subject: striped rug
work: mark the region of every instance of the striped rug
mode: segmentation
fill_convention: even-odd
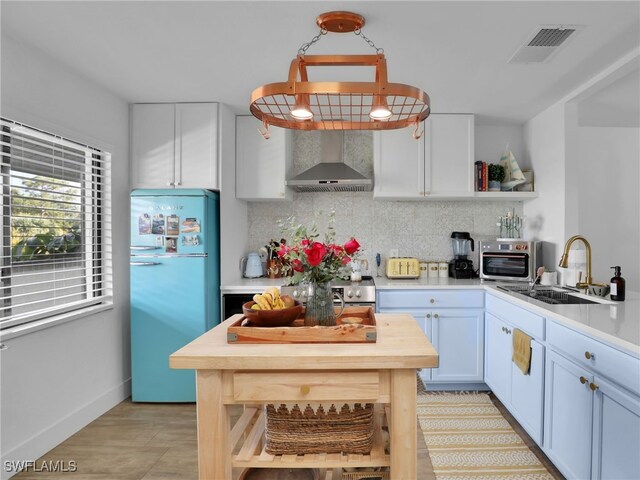
[[[418,397],[417,413],[437,480],[507,480],[553,480],[553,478],[494,405],[487,393],[421,393]]]

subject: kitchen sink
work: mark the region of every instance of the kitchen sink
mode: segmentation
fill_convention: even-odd
[[[548,287],[540,287],[536,286],[532,291],[528,285],[500,285],[496,288],[512,293],[523,295],[543,302],[549,304],[608,304],[609,302],[603,299],[590,299],[572,290],[568,289]]]

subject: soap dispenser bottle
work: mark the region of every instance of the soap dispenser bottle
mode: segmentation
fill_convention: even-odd
[[[621,266],[609,267],[614,269],[614,277],[611,278],[610,285],[610,296],[611,300],[618,301],[625,301],[625,279],[621,275]]]

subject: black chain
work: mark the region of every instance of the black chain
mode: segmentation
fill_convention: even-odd
[[[385,53],[383,48],[378,48],[372,40],[371,40],[362,33],[361,29],[356,29],[355,31],[354,29],[354,34],[358,36],[361,36],[365,42],[373,48],[375,49],[377,54],[381,54]]]
[[[304,55],[308,49],[310,47],[314,44],[320,40],[321,36],[326,35],[327,31],[327,30],[321,28],[318,34],[314,37],[313,37],[311,41],[302,45],[298,50],[298,55]]]

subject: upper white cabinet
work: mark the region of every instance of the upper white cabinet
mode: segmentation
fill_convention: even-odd
[[[286,129],[274,127],[270,128],[271,137],[266,141],[257,129],[262,128],[262,123],[253,116],[236,116],[236,198],[246,200],[290,200],[292,196],[291,190],[287,188],[285,182],[291,166],[291,131]]]
[[[132,188],[196,188],[219,189],[218,132],[218,103],[180,103],[178,104],[134,104],[132,108]]]
[[[374,196],[378,198],[445,198],[473,196],[474,116],[470,114],[433,114],[423,123],[424,133],[419,140],[414,139],[409,128],[374,133],[374,165],[375,177]]]

